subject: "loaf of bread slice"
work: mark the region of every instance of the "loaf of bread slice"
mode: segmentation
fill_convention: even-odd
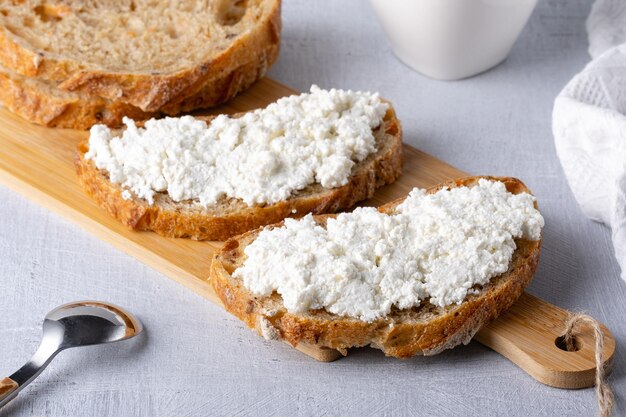
[[[277,49],[271,47],[266,50],[266,59],[261,61],[254,60],[241,65],[222,78],[209,79],[199,91],[188,97],[181,96],[164,105],[159,111],[147,112],[131,104],[121,101],[111,100],[81,92],[63,91],[48,82],[14,73],[0,66],[0,100],[10,111],[31,122],[44,126],[85,130],[98,123],[114,128],[121,127],[124,116],[139,121],[163,115],[173,116],[196,109],[210,107],[229,100],[242,91],[246,89],[264,74],[270,64],[276,57]]]
[[[168,237],[182,237],[200,240],[224,240],[232,236],[266,225],[278,222],[287,217],[300,217],[308,213],[330,213],[350,208],[360,201],[372,197],[376,189],[397,179],[402,169],[402,135],[401,126],[390,104],[381,124],[374,132],[377,147],[377,151],[353,167],[347,184],[334,188],[325,188],[318,184],[313,184],[295,193],[291,198],[272,204],[249,206],[241,200],[228,198],[211,207],[202,206],[195,201],[175,202],[165,193],[156,193],[153,205],[136,197],[131,200],[123,199],[121,185],[110,183],[107,172],[97,168],[91,160],[84,159],[88,149],[88,141],[79,145],[75,160],[76,171],[80,182],[88,194],[114,217],[133,230],[150,230]],[[210,116],[204,120],[211,121]]]
[[[291,314],[283,305],[281,296],[275,292],[270,297],[257,297],[242,284],[242,279],[232,277],[233,272],[245,262],[245,248],[254,241],[262,229],[258,229],[230,239],[214,255],[211,267],[210,282],[227,310],[266,338],[283,339],[294,346],[304,343],[322,348],[336,349],[345,354],[347,349],[353,347],[371,346],[382,350],[386,355],[401,358],[406,358],[417,354],[432,355],[461,344],[467,344],[478,330],[507,310],[517,299],[531,280],[538,264],[541,242],[516,238],[516,249],[506,272],[491,279],[488,284],[468,294],[462,303],[441,307],[432,304],[426,300],[418,307],[401,310],[394,307],[389,315],[369,322],[330,313],[323,309],[311,310],[303,314]],[[530,193],[523,183],[513,178],[483,177],[468,177],[443,183],[428,189],[428,193],[434,193],[445,187],[450,188],[475,185],[482,178],[503,182],[509,192],[516,194],[525,192]],[[389,213],[404,200],[398,200],[380,207],[381,212]],[[314,216],[319,225],[324,225],[330,215]]]
[[[123,117],[128,117],[138,120],[143,120],[157,115],[157,113],[147,113],[128,103],[113,101],[98,97],[91,97],[81,93],[63,91],[37,79],[25,77],[5,70],[0,70],[0,100],[10,111],[31,122],[48,127],[68,128],[85,130],[97,123],[102,123],[112,127],[119,127]]]
[[[243,65],[258,78],[278,55],[280,35],[280,0],[208,0],[197,2],[152,2],[144,0],[130,0],[117,2],[97,1],[81,1],[44,3],[27,0],[0,5],[0,63],[14,73],[46,81],[56,89],[127,103],[145,112],[161,111],[165,105],[197,94],[212,82],[229,83],[228,77],[241,77],[240,71]],[[230,95],[217,95],[212,103],[206,94],[200,102],[202,106],[213,105],[228,99]]]

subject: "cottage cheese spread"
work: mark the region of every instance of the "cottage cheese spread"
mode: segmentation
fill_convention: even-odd
[[[121,137],[115,137],[108,127],[101,125],[93,126],[90,133],[89,150],[84,157],[93,161],[97,168],[108,171],[111,182],[120,184],[124,187],[123,198],[130,199],[135,195],[153,204],[155,192],[166,192],[174,201],[195,200],[206,206],[214,204],[223,197],[239,198],[249,205],[276,202],[287,199],[296,191],[314,183],[330,188],[347,184],[353,166],[378,150],[372,130],[380,125],[388,107],[376,94],[338,90],[323,90],[313,85],[310,93],[283,98],[265,108],[250,112],[237,119],[222,114],[208,124],[189,116],[146,121],[145,128],[138,128],[132,120],[124,118],[126,128]]]
[[[299,220],[287,219],[283,227],[263,230],[254,242],[245,248],[247,258],[242,266],[235,270],[233,276],[242,279],[244,286],[256,295],[267,296],[276,291],[280,294],[288,311],[298,313],[313,309],[324,308],[329,312],[369,321],[388,315],[393,305],[403,309],[418,306],[425,298],[438,307],[462,302],[475,285],[484,285],[492,278],[506,271],[516,248],[514,238],[540,239],[544,220],[534,205],[534,197],[526,193],[515,195],[507,191],[503,183],[481,179],[475,187],[460,187],[428,194],[423,189],[414,189],[392,214],[383,214],[372,208],[360,208],[328,220],[326,228],[318,226],[310,214]]]

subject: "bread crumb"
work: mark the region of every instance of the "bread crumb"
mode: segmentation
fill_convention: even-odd
[[[225,293],[226,303],[227,305],[231,305],[235,302],[235,298],[230,289],[231,288],[226,288]]]
[[[266,317],[273,317],[277,315],[279,310],[277,309],[268,309],[266,308],[261,311],[261,313]]]
[[[267,318],[263,316],[259,316],[258,321],[258,326],[260,330],[262,336],[267,340],[278,340],[280,337],[280,333],[278,329],[272,325],[272,324]]]
[[[33,56],[33,64],[36,70],[37,69],[38,69],[40,65],[42,58],[43,55],[40,51]]]

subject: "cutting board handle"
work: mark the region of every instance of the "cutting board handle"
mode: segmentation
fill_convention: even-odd
[[[565,324],[570,315],[568,311],[555,306],[529,294],[525,293],[505,314],[483,329],[475,336],[475,340],[501,354],[510,360],[538,381],[550,386],[561,388],[574,389],[589,387],[594,385],[596,368],[594,334],[591,327],[585,326],[576,329],[574,334],[577,351],[568,351],[564,349],[561,337],[565,329]],[[600,324],[604,337],[604,349],[603,356],[605,368],[610,369],[615,348],[615,341],[611,333],[604,325]]]

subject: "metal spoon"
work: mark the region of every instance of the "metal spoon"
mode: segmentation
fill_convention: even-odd
[[[82,301],[63,305],[56,308],[47,314],[43,323],[43,334],[41,344],[30,360],[21,368],[7,378],[0,380],[0,409],[17,395],[20,391],[40,374],[56,355],[64,349],[119,341],[134,337],[142,331],[142,324],[129,313],[116,306],[95,301]]]

